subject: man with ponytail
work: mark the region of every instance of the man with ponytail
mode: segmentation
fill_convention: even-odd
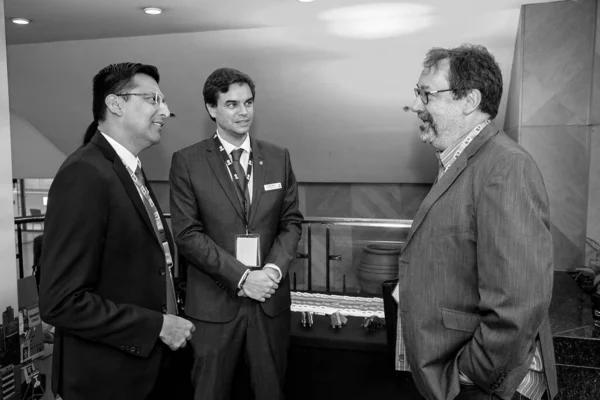
[[[83,145],[67,158],[59,170],[50,189],[45,225],[40,291],[40,308],[42,319],[56,328],[52,382],[53,391],[66,400],[135,400],[181,398],[176,393],[173,359],[192,336],[193,324],[177,315],[174,298],[171,270],[174,247],[165,219],[144,174],[138,155],[144,150],[160,142],[164,121],[172,115],[159,86],[159,74],[155,66],[136,63],[119,63],[104,67],[93,79],[93,121],[85,134]]]

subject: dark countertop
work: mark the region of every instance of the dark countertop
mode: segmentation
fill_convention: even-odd
[[[594,331],[593,326],[592,305],[590,295],[582,291],[578,286],[571,274],[567,272],[557,271],[554,275],[554,280],[553,295],[549,311],[552,331],[555,337],[569,337],[589,339],[600,339],[600,330]]]

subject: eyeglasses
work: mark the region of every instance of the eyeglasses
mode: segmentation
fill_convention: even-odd
[[[416,97],[420,97],[420,98],[423,103],[423,104],[427,105],[429,101],[429,95],[438,93],[450,91],[454,91],[456,89],[446,89],[442,90],[428,91],[418,88],[414,88],[414,92]]]
[[[115,94],[115,96],[123,97],[126,96],[142,96],[144,99],[149,101],[154,105],[160,108],[164,103],[166,105],[165,99],[163,94],[159,92],[154,92],[152,93],[123,93]]]

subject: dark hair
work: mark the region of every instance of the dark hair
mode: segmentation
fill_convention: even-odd
[[[98,127],[98,123],[105,120],[106,116],[106,107],[105,100],[108,95],[128,91],[134,87],[133,79],[136,74],[145,74],[149,76],[159,83],[160,77],[157,68],[152,65],[137,63],[126,62],[122,63],[112,64],[105,67],[96,74],[93,79],[93,107],[92,111],[94,120],[87,129],[84,136],[83,144],[88,143],[94,135]]]
[[[449,49],[433,48],[427,52],[423,65],[426,70],[437,70],[443,60],[449,59],[449,70],[448,79],[450,88],[454,89],[453,94],[455,99],[460,99],[466,96],[470,89],[477,89],[481,92],[482,98],[479,108],[484,113],[488,114],[491,120],[496,117],[498,110],[503,88],[502,75],[499,66],[494,57],[484,46],[464,44],[458,47]]]
[[[215,107],[217,105],[219,93],[227,93],[231,84],[237,83],[238,84],[248,84],[251,90],[253,98],[255,97],[255,85],[251,78],[246,74],[238,70],[230,68],[219,68],[211,73],[204,84],[203,94],[205,106]],[[211,115],[211,120],[215,120]]]

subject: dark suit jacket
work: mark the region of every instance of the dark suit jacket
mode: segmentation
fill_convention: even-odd
[[[238,284],[246,268],[235,256],[235,235],[245,233],[242,208],[235,191],[234,183],[231,178],[212,137],[177,152],[173,156],[170,174],[172,226],[179,252],[192,264],[187,271],[186,314],[195,319],[214,322],[228,322],[236,316],[243,300],[236,296]],[[291,303],[288,271],[290,264],[294,258],[301,233],[302,216],[298,209],[297,183],[292,169],[288,151],[267,142],[251,138],[251,145],[254,159],[252,172],[253,193],[249,222],[250,233],[260,234],[260,248],[263,264],[274,263],[280,268],[283,275],[279,288],[273,296],[261,305],[266,315],[275,316],[289,309]],[[264,185],[281,183],[281,189],[265,191]]]
[[[472,379],[479,387],[504,399],[510,399],[528,371],[534,353],[536,336],[540,339],[545,371],[551,394],[556,394],[555,360],[548,316],[553,280],[552,241],[550,230],[548,199],[540,171],[528,153],[490,123],[463,152],[451,167],[433,187],[419,208],[408,236],[406,246],[400,258],[400,294],[399,307],[408,360],[418,387],[428,399],[451,400],[459,393],[459,370]]]
[[[162,354],[167,349],[158,338],[162,325],[162,310],[166,303],[165,258],[137,190],[121,160],[101,133],[96,133],[91,142],[77,150],[67,158],[59,170],[50,188],[41,264],[40,311],[43,320],[56,327],[53,367],[53,388],[66,400],[145,399],[152,388],[157,377]]]

